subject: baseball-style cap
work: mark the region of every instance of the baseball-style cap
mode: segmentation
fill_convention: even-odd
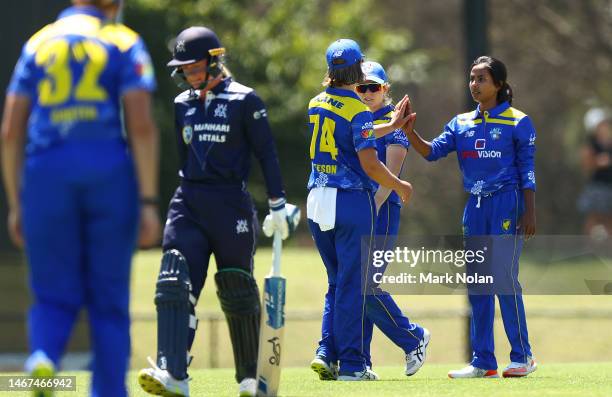
[[[216,34],[211,30],[205,27],[191,27],[184,30],[177,36],[173,49],[173,59],[166,66],[173,67],[185,65],[205,59],[209,59],[211,55],[210,50],[222,49],[221,44]]]
[[[360,61],[364,58],[358,43],[350,39],[340,39],[333,42],[328,48],[326,52],[327,63],[329,70],[337,70],[351,66]]]
[[[371,61],[362,63],[362,70],[365,76],[364,80],[368,80],[373,81],[380,84],[386,84],[388,81],[387,76],[383,67],[379,63]]]

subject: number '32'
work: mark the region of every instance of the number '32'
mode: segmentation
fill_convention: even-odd
[[[39,103],[44,106],[60,105],[68,101],[73,94],[75,99],[81,101],[103,101],[107,99],[108,95],[106,91],[99,83],[99,78],[108,62],[108,54],[105,48],[101,43],[91,40],[84,40],[70,43],[65,39],[55,39],[44,43],[38,50],[35,57],[36,64],[44,68],[45,76],[39,83],[38,87],[39,97]],[[70,60],[74,60],[82,65],[83,70],[79,80],[73,83],[73,72],[70,67]]]

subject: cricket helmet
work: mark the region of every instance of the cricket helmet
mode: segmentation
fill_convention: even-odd
[[[178,67],[197,62],[204,59],[208,60],[210,64],[213,59],[221,56],[225,53],[225,49],[221,45],[220,41],[214,31],[205,27],[195,26],[184,30],[177,36],[173,46],[173,59],[166,64],[170,67]]]

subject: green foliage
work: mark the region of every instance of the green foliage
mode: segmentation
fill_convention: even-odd
[[[290,199],[302,202],[305,197],[305,187],[309,171],[308,147],[310,134],[306,127],[306,110],[309,99],[322,89],[321,83],[326,72],[325,49],[336,38],[349,37],[359,42],[368,59],[374,59],[385,64],[392,59],[394,63],[389,72],[395,83],[416,82],[426,77],[427,53],[411,51],[413,41],[411,33],[405,29],[382,28],[386,21],[373,0],[352,0],[329,2],[322,1],[282,0],[233,1],[221,0],[182,1],[176,0],[134,0],[129,2],[126,12],[126,23],[142,35],[152,53],[160,86],[157,97],[156,114],[164,135],[163,141],[162,186],[164,197],[172,192],[177,167],[172,122],[172,99],[178,91],[168,77],[164,64],[171,57],[166,45],[181,29],[193,25],[204,25],[214,30],[227,50],[227,64],[237,80],[256,89],[268,107],[268,112],[277,143],[285,185]],[[259,167],[255,165],[250,190],[259,202],[265,200],[265,187],[260,176]]]

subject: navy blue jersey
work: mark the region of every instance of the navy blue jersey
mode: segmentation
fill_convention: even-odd
[[[387,165],[386,155],[388,146],[393,145],[399,145],[407,149],[410,147],[410,143],[402,129],[400,128],[382,137],[376,139],[378,159],[384,164]],[[392,118],[394,109],[394,105],[387,105],[373,113],[374,125],[378,125],[388,123]],[[401,200],[395,191],[391,191],[387,200],[390,202],[401,206],[402,204]],[[371,182],[378,188],[378,184],[374,181]],[[403,164],[400,170],[400,175],[403,168]]]
[[[523,189],[536,190],[535,166],[534,162],[536,133],[530,118],[524,113],[510,106],[506,101],[494,108],[483,112],[479,107],[474,111],[458,115],[447,124],[443,133],[432,141],[432,149],[428,160],[433,161],[445,156],[452,151],[457,151],[459,165],[463,175],[464,188],[467,192],[477,195],[493,193],[501,189],[514,186]]]
[[[201,98],[199,91],[189,90],[182,93],[175,98],[175,125],[181,162],[179,174],[184,180],[212,185],[246,185],[250,169],[252,152],[259,161],[263,171],[269,197],[281,197],[285,195],[282,184],[279,164],[274,141],[269,125],[265,105],[252,88],[247,87],[227,78]]]

